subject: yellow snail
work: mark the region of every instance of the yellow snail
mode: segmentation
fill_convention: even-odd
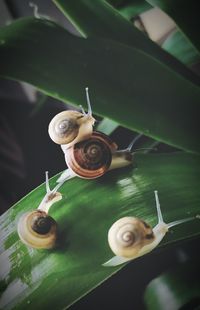
[[[135,142],[139,139],[141,135],[139,135],[135,138],[133,140],[126,149],[122,150],[117,150],[117,144],[111,140],[109,136],[106,135],[101,132],[93,131],[93,132],[89,139],[80,142],[74,145],[70,148],[66,148],[63,144],[61,147],[64,153],[66,162],[68,169],[63,172],[57,181],[60,182],[64,182],[71,178],[76,176],[87,179],[91,179],[99,177],[106,173],[109,170],[124,167],[132,164],[133,160],[133,155],[132,148]]]
[[[51,139],[56,143],[62,145],[64,144],[67,148],[85,139],[89,138],[92,133],[95,120],[92,115],[92,111],[88,92],[88,88],[86,88],[86,93],[88,108],[88,112],[87,114],[82,107],[82,112],[75,111],[71,110],[58,113],[51,121],[49,125],[48,131]]]
[[[108,232],[108,242],[111,249],[116,256],[115,256],[102,265],[106,267],[116,266],[135,259],[146,254],[150,252],[161,242],[165,235],[171,227],[181,224],[188,221],[194,220],[195,218],[199,218],[199,214],[195,217],[191,217],[184,219],[178,220],[167,224],[163,220],[159,202],[158,195],[157,191],[155,191],[155,196],[156,204],[158,219],[158,224],[152,229],[147,223],[140,219],[135,217],[125,217],[118,220],[112,225]]]
[[[57,224],[55,220],[51,217],[48,214],[50,207],[56,202],[62,199],[62,195],[56,190],[64,183],[60,183],[52,190],[50,190],[48,176],[48,172],[46,172],[46,194],[42,200],[38,208],[34,211],[23,214],[19,220],[17,230],[18,230],[18,234],[22,242],[27,245],[34,248],[39,249],[49,249],[54,247],[56,243],[57,235]]]

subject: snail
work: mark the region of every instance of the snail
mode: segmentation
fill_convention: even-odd
[[[95,120],[92,115],[92,111],[89,97],[88,88],[86,88],[86,93],[88,108],[88,112],[87,114],[81,106],[82,112],[74,111],[73,110],[65,111],[59,113],[53,118],[49,124],[48,132],[51,139],[56,143],[62,145],[64,144],[67,149],[76,143],[77,143],[85,139],[89,138],[93,131],[93,127]]]
[[[106,135],[100,132],[94,131],[90,138],[75,144],[74,146],[68,149],[65,149],[65,146],[62,146],[65,156],[65,160],[69,170],[71,177],[78,176],[82,178],[91,179],[99,177],[103,175],[110,167],[112,160],[112,154],[117,148],[116,144]],[[62,178],[59,178],[58,181],[62,181]]]
[[[46,195],[45,195],[37,209],[27,213],[23,214],[19,220],[17,228],[19,237],[23,243],[33,248],[40,249],[48,249],[52,248],[56,245],[57,233],[57,224],[55,220],[50,216],[48,214],[50,207],[56,202],[62,199],[62,195],[57,191],[59,187],[63,184],[62,182],[56,185],[56,187],[52,190],[50,190],[48,176],[48,172],[46,172]]]
[[[116,266],[135,259],[146,254],[150,252],[161,242],[165,235],[171,227],[181,224],[185,222],[193,220],[200,217],[198,214],[196,217],[191,217],[171,222],[167,224],[163,220],[157,191],[154,191],[155,195],[156,204],[158,220],[158,224],[152,229],[150,225],[138,218],[134,217],[124,217],[116,221],[111,227],[108,232],[108,242],[111,249],[116,256],[115,256],[102,265],[106,267]]]
[[[65,145],[61,146],[65,156],[65,160],[68,167],[68,169],[63,172],[57,181],[60,182],[64,182],[76,176],[87,179],[91,179],[99,177],[106,173],[109,170],[120,168],[133,164],[133,156],[135,152],[132,152],[132,148],[135,143],[141,136],[140,134],[135,138],[132,141],[126,149],[121,150],[117,150],[118,147],[116,143],[111,140],[110,137],[101,132],[93,131],[93,132],[89,139],[80,142],[74,145],[70,148],[65,147]]]
[[[56,221],[45,212],[39,210],[35,210],[35,211],[24,214],[20,219],[19,223],[18,224],[18,233],[20,238],[22,242],[31,247],[39,249],[41,248],[45,249],[49,249],[54,247],[56,242],[57,230],[57,225]]]

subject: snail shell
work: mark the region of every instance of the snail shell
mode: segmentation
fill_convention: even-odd
[[[24,214],[20,219],[18,225],[18,232],[19,236],[22,241],[22,242],[31,247],[39,249],[49,249],[54,247],[56,242],[57,232],[57,225],[56,221],[45,212],[39,210],[35,210],[35,211],[27,213]]]
[[[117,148],[116,144],[106,135],[100,132],[96,132],[94,131],[89,139],[80,142],[76,144],[72,147],[68,149],[62,148],[65,154],[65,158],[68,168],[72,170],[74,174],[82,178],[91,179],[99,177],[103,175],[109,168],[111,164],[113,151]]]
[[[76,143],[87,138],[91,135],[93,130],[93,126],[95,121],[92,115],[84,114],[80,112],[76,111],[65,111],[58,113],[51,121],[48,130],[51,139],[56,143],[61,145],[62,144],[67,144],[68,146],[69,147],[75,143]]]
[[[152,242],[155,237],[152,228],[145,222],[135,217],[123,217],[115,222],[111,227],[108,233],[108,242],[111,249],[115,255],[127,258],[131,258],[138,254],[138,253],[143,246],[148,244]]]

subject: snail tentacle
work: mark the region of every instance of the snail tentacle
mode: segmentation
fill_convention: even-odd
[[[45,174],[45,181],[46,189],[46,193],[49,193],[51,191],[50,188],[49,182],[48,171],[46,171]]]
[[[164,223],[164,222],[160,206],[160,204],[158,196],[158,192],[156,189],[154,192],[155,196],[156,206],[157,211],[158,223]]]
[[[143,135],[142,133],[140,134],[139,134],[135,137],[134,138],[130,143],[126,149],[124,150],[131,152],[132,149],[135,144]]]
[[[86,94],[88,109],[88,116],[92,116],[92,110],[89,96],[88,87],[85,88],[86,92]]]
[[[62,199],[62,194],[56,191],[63,185],[64,182],[60,182],[55,186],[53,190],[50,190],[48,174],[48,171],[46,171],[45,174],[46,178],[45,182],[46,188],[46,193],[42,200],[37,209],[45,212],[48,214],[50,207],[56,202]]]
[[[80,108],[82,113],[84,116],[87,115],[87,114],[84,109],[82,105],[79,105]]]
[[[40,19],[40,16],[38,7],[35,3],[31,2],[29,2],[29,5],[32,9],[33,7],[33,14],[35,18]]]

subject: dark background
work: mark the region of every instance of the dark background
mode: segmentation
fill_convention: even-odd
[[[26,84],[0,79],[0,86],[0,185],[0,213],[4,212],[23,196],[44,181],[44,173],[47,169],[51,176],[65,169],[65,164],[62,152],[59,147],[50,140],[47,131],[48,123],[55,114],[67,108],[66,104],[52,98],[47,97],[35,91],[35,89]],[[173,268],[188,260],[193,259],[197,261],[200,257],[199,251],[200,239],[198,238],[179,244],[172,245],[169,249],[156,250],[151,255],[147,255],[127,265],[119,272],[86,296],[74,305],[69,308],[73,310],[111,308],[128,310],[133,309],[145,309],[143,298],[145,288],[150,281],[162,273]],[[0,25],[3,25],[21,16],[33,15],[33,10],[29,5],[29,1],[25,0],[8,0],[0,2]],[[39,13],[52,16],[67,28],[76,35],[76,32],[50,0],[37,1],[33,2],[39,5]],[[112,138],[118,143],[119,147],[125,147],[135,134],[123,128],[120,127],[112,133]],[[172,152],[172,148],[162,144],[158,145],[158,151]],[[137,147],[145,141],[146,137],[144,137],[138,142]],[[191,306],[186,309],[198,309]]]

